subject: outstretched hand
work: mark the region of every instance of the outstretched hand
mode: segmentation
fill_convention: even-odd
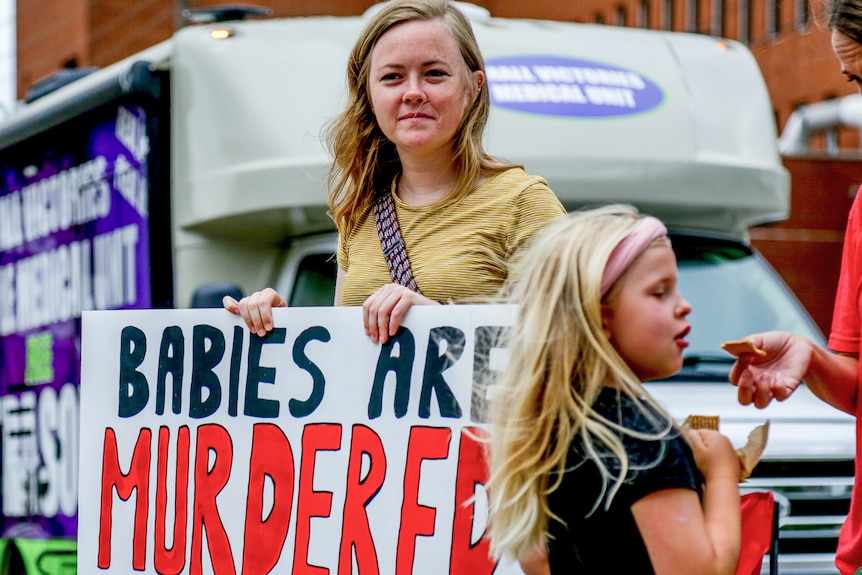
[[[414,305],[430,305],[439,303],[405,287],[394,283],[384,286],[367,298],[363,305],[363,318],[366,335],[375,343],[385,344],[390,336],[395,335],[409,309]]]
[[[234,314],[242,317],[250,331],[262,337],[274,327],[272,312],[273,307],[286,307],[287,303],[273,288],[266,288],[245,297],[238,301],[230,296],[223,297],[223,305],[225,309]]]
[[[787,332],[776,331],[752,335],[745,338],[767,353],[764,357],[746,353],[739,356],[730,373],[730,381],[738,387],[738,401],[744,405],[754,404],[757,408],[764,408],[774,399],[781,402],[793,393],[807,373],[812,357],[812,345],[808,340]]]

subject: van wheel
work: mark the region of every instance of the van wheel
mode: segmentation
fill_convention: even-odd
[[[0,575],[27,575],[23,559],[20,552],[15,545],[10,543],[7,548],[4,556],[0,565]]]

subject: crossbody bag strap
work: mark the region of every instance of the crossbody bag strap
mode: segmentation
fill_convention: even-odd
[[[394,202],[390,193],[383,193],[374,204],[374,216],[384,255],[387,261],[392,281],[397,284],[407,287],[413,291],[421,293],[414,280],[398,222]]]

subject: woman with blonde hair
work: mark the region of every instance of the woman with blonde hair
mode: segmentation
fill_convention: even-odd
[[[543,178],[529,175],[520,167],[492,157],[484,151],[482,140],[491,107],[483,60],[469,20],[448,0],[391,0],[379,5],[360,35],[349,58],[347,71],[348,99],[346,106],[327,128],[326,139],[333,158],[329,199],[330,212],[338,229],[338,270],[335,305],[362,305],[366,332],[372,340],[384,344],[397,330],[410,306],[486,300],[502,286],[520,249],[538,229],[566,212]],[[261,335],[272,329],[271,307],[287,305],[278,293],[269,288],[238,301],[226,297],[225,307],[243,317],[251,330]]]
[[[677,290],[677,265],[664,225],[625,206],[610,206],[579,213],[542,231],[523,259],[511,300],[519,306],[516,322],[508,337],[509,361],[492,390],[490,404],[490,534],[493,553],[518,558],[527,573],[642,573],[731,574],[735,572],[740,546],[739,462],[729,439],[715,431],[690,431],[687,438],[648,393],[642,382],[670,376],[681,368],[691,306]]]

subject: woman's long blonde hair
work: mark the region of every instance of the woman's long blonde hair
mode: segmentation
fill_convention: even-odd
[[[464,62],[465,89],[473,90],[472,72],[484,69],[484,62],[469,20],[447,0],[389,0],[381,6],[364,28],[351,53],[347,68],[348,102],[344,109],[324,130],[324,136],[333,161],[329,175],[328,209],[339,230],[346,238],[352,231],[358,220],[373,204],[377,194],[388,192],[393,179],[401,170],[401,163],[394,145],[381,131],[374,116],[368,91],[371,55],[380,37],[393,26],[410,21],[442,20],[455,39]],[[479,88],[479,92],[466,112],[453,143],[453,164],[459,176],[453,189],[466,191],[474,187],[482,174],[502,171],[512,166],[488,155],[484,150],[482,140],[490,110],[490,99],[486,81]]]
[[[629,234],[639,218],[637,211],[629,206],[615,205],[577,213],[543,230],[521,261],[517,284],[510,289],[510,300],[519,305],[516,323],[507,336],[508,364],[489,391],[490,473],[489,483],[491,544],[494,555],[519,557],[544,543],[549,520],[560,520],[549,508],[547,498],[560,484],[572,440],[578,435],[604,477],[604,492],[598,495],[595,506],[608,505],[628,472],[628,460],[618,433],[643,437],[603,418],[592,407],[602,388],[610,385],[631,396],[642,408],[644,403],[657,410],[642,384],[611,345],[603,330],[600,289],[602,276],[612,250]],[[659,439],[670,430],[670,422],[656,419],[663,432],[646,437]],[[617,472],[610,471],[598,455],[618,460]],[[607,297],[615,295],[613,286]]]

